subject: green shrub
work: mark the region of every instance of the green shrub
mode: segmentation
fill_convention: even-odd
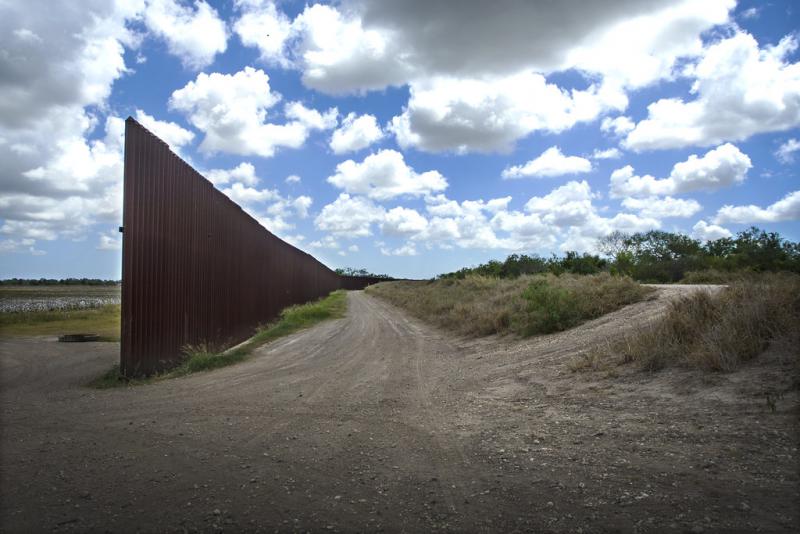
[[[248,355],[249,351],[242,348],[236,349],[226,352],[221,352],[213,350],[206,344],[201,344],[197,345],[188,345],[184,347],[183,352],[185,359],[181,365],[170,372],[171,375],[176,376],[215,369],[230,365],[241,361]]]
[[[541,278],[532,282],[522,293],[522,298],[526,301],[525,314],[521,319],[520,331],[524,335],[544,334],[567,329],[581,322],[581,314],[575,294],[569,289],[552,285],[545,279]]]
[[[722,271],[715,269],[705,269],[707,270],[693,271],[688,271],[680,281],[683,284],[726,284],[731,281],[741,277],[741,273],[737,272]]]

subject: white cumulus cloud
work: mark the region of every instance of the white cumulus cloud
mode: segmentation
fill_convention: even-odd
[[[288,103],[284,110],[285,117],[290,120],[282,124],[267,122],[267,111],[281,100],[281,96],[270,89],[268,74],[248,66],[234,74],[201,73],[184,87],[173,92],[169,102],[171,108],[182,112],[186,115],[190,123],[205,134],[199,148],[203,151],[270,157],[281,147],[298,148],[304,144],[312,130],[327,129],[335,125],[337,111],[331,108],[324,113],[308,108],[297,102]]]
[[[673,218],[683,218],[690,217],[701,211],[702,207],[696,200],[690,199],[678,199],[668,196],[661,198],[654,197],[640,198],[625,198],[622,202],[623,207],[636,212],[643,216],[656,219]]]
[[[436,170],[419,173],[406,164],[401,153],[390,149],[385,149],[368,156],[360,163],[351,160],[347,160],[337,165],[335,174],[326,180],[333,185],[349,193],[365,195],[375,200],[385,200],[402,195],[420,196],[443,190],[447,187],[447,180]]]
[[[619,137],[623,136],[635,128],[635,124],[628,116],[619,116],[614,118],[606,117],[601,121],[601,131],[610,133],[615,136]]]
[[[252,205],[280,198],[278,191],[267,189],[258,189],[244,185],[245,184],[237,182],[221,190],[227,196],[237,204],[245,208],[249,207]]]
[[[622,156],[622,152],[618,149],[613,147],[611,148],[602,150],[598,149],[594,150],[591,157],[596,160],[611,159],[617,159]]]
[[[286,232],[296,227],[293,219],[305,219],[313,202],[313,198],[303,195],[295,197],[282,195],[277,189],[261,188],[256,187],[260,181],[252,164],[245,162],[231,169],[213,169],[204,173],[209,180],[227,196],[262,225],[273,233],[289,241],[296,243],[303,240],[302,236],[296,235],[290,235]]]
[[[592,85],[584,90],[568,92],[547,81],[540,73],[524,72],[508,76],[477,79],[462,79],[451,77],[435,77],[411,84],[409,101],[403,112],[391,120],[390,128],[402,148],[415,147],[426,151],[485,152],[511,150],[516,141],[536,131],[559,133],[579,123],[593,120],[606,110],[623,108],[628,104],[625,95],[603,86]]]
[[[686,72],[695,79],[691,92],[697,97],[687,102],[680,98],[661,99],[649,105],[647,118],[639,122],[623,141],[624,146],[635,151],[674,148],[695,145],[706,146],[723,142],[743,140],[758,133],[786,130],[800,125],[800,63],[789,63],[786,58],[798,48],[795,36],[787,36],[776,45],[760,48],[754,36],[738,30],[733,36],[710,45],[705,51],[701,60]]]
[[[337,239],[330,235],[327,235],[320,239],[309,243],[309,246],[313,248],[331,249],[336,250],[340,248],[340,244]]]
[[[101,233],[99,235],[99,239],[98,244],[96,248],[100,250],[117,251],[122,249],[122,241],[121,237],[117,232],[116,234],[112,231],[113,232]]]
[[[337,199],[323,208],[314,221],[317,228],[335,235],[346,237],[360,237],[372,235],[372,224],[382,222],[386,209],[365,198],[342,193]]]
[[[259,180],[256,174],[255,167],[250,163],[244,162],[231,169],[214,169],[203,172],[204,176],[216,186],[227,184],[231,182],[238,182],[246,186],[254,186],[258,184]]]
[[[561,151],[558,146],[553,146],[544,151],[540,156],[520,166],[513,166],[505,169],[502,173],[502,178],[539,177],[552,177],[573,174],[577,174],[590,172],[592,168],[591,162],[584,158],[576,156],[565,156]]]
[[[283,52],[302,72],[302,80],[307,87],[329,93],[338,94],[384,88],[389,85],[402,84],[409,76],[412,69],[404,54],[400,53],[391,38],[385,31],[364,28],[360,18],[346,14],[331,6],[316,4],[307,7],[291,23],[285,33],[279,31],[278,38],[285,44],[291,44],[292,50]],[[277,45],[264,35],[255,42],[262,54],[276,58],[280,57],[274,50]]]
[[[0,240],[0,253],[28,253],[34,256],[40,256],[46,254],[46,252],[34,247],[36,240],[27,238],[25,239],[4,239]]]
[[[600,195],[593,192],[587,181],[570,181],[545,195],[530,198],[525,205],[525,211],[501,211],[494,215],[491,221],[492,228],[509,233],[507,240],[516,244],[516,249],[551,250],[556,247],[562,251],[571,250],[594,251],[597,239],[615,230],[630,232],[649,230],[660,226],[659,220],[647,215],[620,212],[612,217],[604,217],[594,202]]]
[[[174,122],[157,120],[152,116],[137,108],[135,115],[136,120],[151,132],[167,143],[176,154],[180,152],[180,149],[189,143],[194,139],[195,134]]]
[[[727,22],[734,0],[709,0],[700,3],[689,0],[661,1],[656,5],[646,0],[626,0],[610,2],[563,1],[554,3],[521,2],[499,8],[487,2],[462,2],[456,7],[417,0],[399,3],[391,1],[350,2],[340,6],[311,5],[291,21],[276,9],[272,2],[249,0],[238,2],[242,13],[235,27],[245,44],[257,47],[267,60],[290,62],[303,73],[304,84],[330,93],[372,90],[441,74],[460,77],[515,73],[529,69],[544,72],[574,68],[612,78],[636,88],[669,74],[679,56],[698,54],[702,48],[701,33],[715,25]]]
[[[535,131],[560,132],[580,122],[594,121],[603,112],[625,110],[628,90],[675,77],[682,58],[695,58],[703,52],[702,33],[729,20],[735,0],[664,0],[654,4],[648,0],[601,1],[519,2],[499,8],[488,2],[462,2],[456,7],[419,0],[399,3],[393,1],[347,2],[337,5],[309,5],[292,20],[267,0],[240,0],[235,29],[245,45],[257,47],[265,62],[299,70],[306,87],[333,94],[358,93],[408,84],[412,96],[405,109],[391,124],[400,146],[412,146],[428,151],[510,151],[515,141]],[[566,91],[545,81],[546,74],[570,70],[583,73],[590,84],[588,89]]]
[[[312,198],[308,196],[302,195],[292,200],[291,204],[299,218],[307,218],[309,210],[313,202]]]
[[[272,1],[250,0],[237,0],[236,4],[242,12],[232,27],[245,46],[257,47],[260,52],[260,58],[267,63],[287,67],[292,64],[284,54],[283,47],[291,32],[291,22],[285,14],[278,10]]]
[[[525,205],[526,211],[539,215],[544,223],[561,227],[566,226],[581,226],[593,215],[595,210],[592,201],[595,196],[586,180],[579,182],[573,180],[541,197],[532,197]]]
[[[357,151],[365,148],[369,146],[383,138],[384,134],[377,122],[376,117],[370,114],[366,114],[358,116],[354,113],[349,113],[343,120],[341,126],[333,132],[329,145],[335,154],[340,154]]]
[[[427,227],[427,220],[415,210],[398,206],[386,212],[381,228],[383,234],[396,236],[401,235],[410,235],[417,234],[424,231]]]
[[[0,92],[0,215],[3,234],[22,251],[38,255],[35,240],[60,238],[81,239],[87,237],[90,227],[97,223],[118,225],[121,216],[123,121],[109,110],[107,101],[115,81],[130,72],[125,63],[125,50],[138,47],[142,37],[128,27],[140,15],[142,5],[88,0],[78,10],[71,3],[37,2],[5,2],[0,10],[0,72],[4,72]]]
[[[629,165],[614,171],[611,176],[611,197],[637,196],[641,197],[667,195],[702,190],[714,190],[741,183],[746,179],[747,172],[752,166],[751,159],[734,145],[727,143],[707,152],[703,157],[692,155],[685,161],[675,164],[668,178],[660,179],[647,175],[641,176],[635,175],[633,167]]]
[[[788,164],[794,162],[795,154],[800,148],[800,141],[791,137],[779,147],[775,154],[777,158],[781,163]]]
[[[385,246],[380,247],[380,250],[383,255],[390,256],[416,256],[418,253],[415,244],[410,242],[398,247],[393,249]]]
[[[217,54],[225,51],[227,47],[227,31],[225,23],[219,16],[216,10],[203,0],[195,0],[193,8],[174,0],[148,0],[147,5],[143,12],[145,24],[152,33],[165,41],[170,52],[180,58],[185,66],[195,69],[200,69],[211,64]]]
[[[733,235],[730,231],[723,227],[715,224],[710,224],[703,220],[699,220],[693,227],[692,237],[703,241],[712,241],[723,238],[729,238]]]
[[[788,194],[778,201],[764,208],[754,205],[739,206],[727,205],[720,208],[714,219],[715,224],[734,223],[749,223],[789,221],[800,220],[800,191],[795,191]]]

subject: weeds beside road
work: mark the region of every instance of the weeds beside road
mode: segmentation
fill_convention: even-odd
[[[226,366],[242,361],[255,349],[273,340],[312,326],[324,320],[344,316],[347,308],[346,291],[338,290],[326,297],[313,302],[286,308],[277,320],[256,330],[253,337],[233,349],[227,350],[202,344],[185,347],[186,360],[178,367],[161,375],[144,379],[128,379],[121,376],[118,364],[90,382],[88,386],[101,389],[120,386],[144,384]],[[0,339],[7,338],[39,336],[57,336],[69,333],[91,333],[99,335],[101,341],[120,341],[121,308],[118,303],[94,308],[61,310],[10,312],[0,313]],[[85,288],[81,286],[57,287],[52,290],[49,286],[44,288],[44,292],[69,292],[73,295]],[[29,292],[36,295],[43,294],[39,287],[33,287]]]
[[[601,273],[596,275],[525,275],[511,280],[472,274],[462,279],[442,279],[426,282],[405,281],[381,283],[367,288],[368,293],[382,298],[420,318],[461,334],[476,336],[511,333],[527,336],[561,331],[643,299],[654,291],[627,278]]]
[[[651,371],[674,365],[700,368],[709,371],[733,371],[746,362],[755,358],[771,346],[778,347],[778,351],[797,365],[800,361],[800,275],[788,273],[769,273],[758,276],[753,275],[733,281],[728,286],[713,293],[702,291],[692,293],[671,303],[663,317],[641,328],[591,357],[609,362],[627,363],[634,362]]]
[[[346,291],[338,290],[323,298],[313,302],[289,307],[283,310],[278,320],[265,326],[258,328],[254,336],[243,343],[229,350],[220,350],[204,344],[186,346],[184,352],[186,357],[181,365],[167,372],[147,378],[139,379],[129,379],[120,374],[118,365],[90,382],[88,386],[99,389],[105,389],[114,387],[152,383],[156,381],[184,376],[192,373],[220,368],[240,362],[247,358],[253,350],[271,341],[309,327],[328,319],[343,317],[347,309]]]

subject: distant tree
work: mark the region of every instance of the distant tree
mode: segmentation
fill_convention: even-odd
[[[608,259],[592,254],[569,251],[563,256],[554,255],[546,260],[536,255],[511,254],[504,261],[492,260],[482,264],[439,275],[438,278],[461,279],[469,275],[478,275],[502,278],[515,278],[522,275],[548,272],[558,275],[564,273],[591,274],[603,271],[630,276],[640,281],[667,283],[681,281],[687,272],[714,269],[731,271],[735,270],[772,271],[784,270],[800,272],[800,243],[787,241],[776,233],[769,233],[754,227],[741,232],[734,238],[723,238],[703,243],[686,235],[655,230],[630,234],[616,231],[598,240],[597,249]]]
[[[627,235],[616,232],[600,240],[599,247],[604,253],[614,257],[610,269],[612,273],[627,274],[641,281],[674,282],[682,279],[687,272],[711,269],[726,271],[748,270],[753,271],[776,271],[783,270],[800,272],[800,244],[786,240],[776,233],[771,233],[752,227],[737,234],[736,238],[723,238],[708,241],[704,244],[683,234],[655,231]]]
[[[80,278],[50,279],[42,278],[36,279],[11,278],[9,279],[0,280],[0,285],[20,285],[43,286],[66,285],[81,285],[104,286],[117,285],[121,283],[120,281],[91,278]]]
[[[730,256],[735,267],[747,268],[757,271],[798,270],[798,244],[789,242],[784,239],[776,232],[769,233],[752,226],[746,230],[739,232],[734,240],[734,249]]]
[[[628,251],[627,241],[632,237],[628,234],[617,230],[599,239],[597,245],[599,251],[605,255],[612,258],[616,258],[619,253]]]
[[[377,278],[386,279],[391,279],[390,275],[382,274],[374,274],[363,268],[358,269],[350,267],[336,268],[335,271],[336,273],[342,276],[356,276]]]
[[[586,253],[580,254],[575,251],[568,251],[560,263],[564,271],[575,274],[594,274],[605,270],[608,264],[607,260],[603,259],[596,255],[591,255]]]

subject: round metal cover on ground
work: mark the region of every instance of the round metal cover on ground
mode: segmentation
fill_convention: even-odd
[[[67,334],[59,336],[58,340],[61,342],[85,342],[98,341],[100,337],[96,334]]]

